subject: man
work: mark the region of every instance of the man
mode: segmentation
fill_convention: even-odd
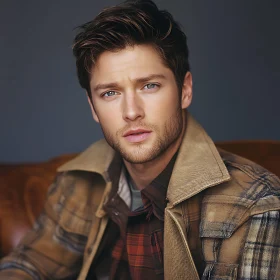
[[[187,111],[192,99],[192,80],[188,60],[188,51],[185,35],[169,13],[158,9],[154,3],[148,0],[126,2],[117,6],[105,9],[94,20],[83,25],[75,40],[73,47],[80,84],[86,90],[93,117],[101,126],[105,139],[94,144],[76,158],[59,168],[58,176],[50,188],[44,211],[29,234],[23,239],[17,249],[1,262],[1,279],[104,279],[106,274],[111,279],[280,279],[280,227],[279,218],[280,202],[279,179],[261,167],[247,160],[217,149],[207,134]]]

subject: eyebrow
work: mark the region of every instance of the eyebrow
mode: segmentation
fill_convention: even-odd
[[[153,79],[167,79],[165,78],[167,77],[162,74],[153,74],[143,77],[141,77],[133,79],[134,82],[137,83],[144,83],[149,81]],[[98,84],[94,87],[93,91],[96,91],[104,89],[113,88],[119,87],[119,84],[117,82],[114,82],[110,83]]]

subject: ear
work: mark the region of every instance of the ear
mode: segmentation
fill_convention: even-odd
[[[89,104],[91,109],[92,115],[94,120],[99,123],[99,119],[96,113],[96,111],[93,105],[92,98],[91,100],[88,93],[87,95],[88,102]]]
[[[182,100],[181,98],[182,109],[185,109],[189,107],[191,103],[192,99],[192,74],[188,71],[185,76],[182,88]]]

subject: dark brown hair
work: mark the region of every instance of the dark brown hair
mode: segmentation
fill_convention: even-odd
[[[144,44],[149,44],[153,46],[162,58],[164,63],[174,74],[179,90],[181,91],[185,75],[189,68],[187,40],[186,36],[181,29],[179,25],[168,11],[159,10],[155,4],[149,0],[129,0],[121,4],[107,8],[100,13],[91,21],[84,24],[79,27],[80,31],[74,39],[73,52],[76,59],[76,65],[79,82],[82,88],[86,89],[90,96],[89,74],[99,55],[105,51],[117,51],[129,46]]]

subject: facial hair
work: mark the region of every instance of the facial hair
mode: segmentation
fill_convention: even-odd
[[[139,122],[132,127],[140,127],[152,131],[156,134],[156,141],[153,146],[154,147],[147,148],[144,143],[135,144],[132,152],[128,150],[125,146],[121,144],[119,140],[122,136],[124,132],[131,129],[132,125],[128,125],[118,131],[117,132],[115,137],[111,134],[101,125],[102,130],[105,138],[109,145],[117,152],[128,162],[134,164],[141,164],[149,162],[161,156],[180,136],[182,132],[183,128],[183,116],[181,106],[179,103],[174,114],[165,122],[163,132],[161,135],[160,130],[156,125],[147,124],[143,122]]]

